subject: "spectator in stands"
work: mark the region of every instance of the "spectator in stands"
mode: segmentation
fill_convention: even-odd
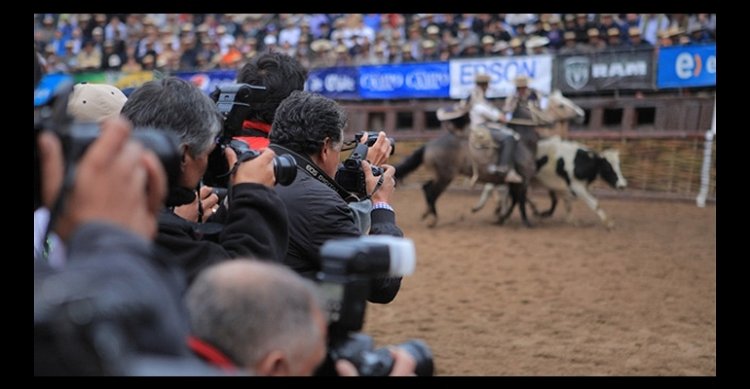
[[[290,185],[276,189],[289,210],[290,245],[284,263],[304,276],[312,279],[321,268],[319,249],[326,240],[335,238],[356,237],[367,233],[403,236],[403,232],[395,225],[395,213],[389,204],[395,186],[394,167],[382,163],[386,161],[391,149],[384,132],[380,133],[374,145],[368,149],[367,158],[359,163],[364,174],[367,199],[354,198],[333,181],[340,161],[346,118],[342,108],[332,100],[319,95],[306,92],[294,91],[277,109],[270,137],[272,148],[279,153],[286,153],[295,157],[299,166],[296,180]],[[372,302],[387,303],[395,298],[402,279],[385,277],[374,282],[368,299]],[[371,218],[369,223],[362,223],[363,218],[351,208],[347,200],[364,208]],[[371,165],[379,166],[385,170],[380,176],[373,176]]]
[[[545,37],[537,36],[532,36],[527,40],[525,44],[527,51],[527,55],[535,55],[548,54],[549,52],[546,47],[549,43],[549,39]]]
[[[149,81],[135,91],[123,107],[122,113],[138,127],[150,127],[180,135],[182,156],[181,173],[177,185],[171,188],[167,204],[169,208],[162,210],[159,216],[159,233],[155,242],[170,256],[165,258],[166,262],[180,265],[191,282],[203,268],[213,263],[241,256],[257,255],[272,260],[282,261],[287,250],[288,234],[285,207],[272,188],[275,183],[273,164],[274,153],[270,150],[263,151],[259,157],[240,163],[230,178],[230,188],[227,207],[218,218],[225,222],[222,231],[216,236],[205,233],[198,225],[177,215],[172,207],[195,202],[195,190],[207,167],[208,156],[215,146],[215,139],[222,127],[222,120],[215,103],[195,86],[182,79],[171,77],[160,80]],[[228,147],[225,151],[228,166],[234,166],[238,156]]]
[[[575,32],[571,31],[566,31],[564,34],[564,45],[559,49],[558,54],[564,55],[569,54],[573,54],[577,53],[581,51],[579,46],[581,45],[576,41],[576,37]]]
[[[630,47],[635,50],[642,49],[651,49],[652,47],[650,44],[642,39],[640,29],[637,27],[631,27],[628,31],[630,42]]]
[[[624,47],[621,40],[620,35],[620,29],[616,27],[611,27],[607,32],[607,51],[620,51]]]
[[[526,55],[525,45],[525,41],[522,41],[520,38],[516,37],[512,39],[511,39],[509,43],[511,54],[509,55],[516,56],[521,56]]]
[[[557,51],[563,45],[564,41],[563,36],[564,32],[561,27],[560,23],[561,21],[559,15],[553,13],[548,20],[549,26],[549,30],[546,36],[549,40],[549,46],[553,51]]]
[[[588,37],[588,43],[581,48],[587,52],[593,54],[601,52],[605,50],[607,46],[605,41],[601,38],[599,30],[595,28],[592,28],[587,31]]]
[[[642,36],[644,40],[655,46],[661,38],[657,35],[662,31],[666,31],[668,29],[670,22],[669,18],[664,14],[644,14],[641,19],[641,23],[639,27],[642,32]]]

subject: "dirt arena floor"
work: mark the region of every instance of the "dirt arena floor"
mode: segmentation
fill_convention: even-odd
[[[601,206],[618,224],[609,233],[581,200],[574,203],[573,216],[578,225],[566,224],[561,206],[551,219],[536,222],[534,230],[523,227],[517,210],[505,226],[494,225],[491,203],[474,215],[470,211],[480,192],[451,188],[438,200],[439,224],[430,230],[419,221],[425,206],[419,185],[407,182],[398,188],[394,205],[399,225],[416,244],[418,262],[415,274],[405,279],[398,297],[389,305],[369,305],[365,332],[374,336],[379,346],[399,343],[411,338],[422,338],[434,351],[437,376],[509,376],[548,375],[562,376],[637,375],[716,375],[716,220],[715,203],[699,209],[694,203],[605,198],[600,199]],[[537,192],[532,196],[543,209],[549,201]]]

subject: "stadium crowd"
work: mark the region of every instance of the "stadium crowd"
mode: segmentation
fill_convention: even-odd
[[[97,70],[116,70],[127,72],[143,70],[178,71],[222,69],[238,69],[259,52],[279,52],[294,57],[306,68],[334,66],[400,63],[418,61],[443,61],[455,58],[553,53],[597,52],[713,42],[716,36],[716,14],[490,14],[479,14],[34,14],[34,40],[36,49],[43,53],[48,71],[75,72]]]

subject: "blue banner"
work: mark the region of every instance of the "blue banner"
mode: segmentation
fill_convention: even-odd
[[[448,62],[435,62],[430,63],[366,66],[359,67],[359,88],[360,96],[364,99],[387,99],[410,98],[449,98],[450,84],[450,78]]]
[[[189,81],[200,88],[204,93],[209,94],[219,85],[235,83],[236,74],[236,70],[211,70],[213,71],[199,72],[176,72],[171,75]]]
[[[716,44],[699,45],[668,47],[659,48],[657,79],[657,88],[673,88],[707,86],[716,86]]]
[[[332,67],[330,68],[310,69],[305,86],[305,90],[311,92],[317,93],[333,99],[359,99],[358,87],[357,83],[358,75],[358,69],[355,67]]]

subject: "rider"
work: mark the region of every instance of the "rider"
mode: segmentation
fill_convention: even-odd
[[[507,117],[510,121],[510,117],[518,119],[533,119],[531,107],[535,108],[537,112],[541,111],[544,104],[543,98],[543,94],[535,89],[529,87],[529,78],[524,75],[519,75],[513,80],[516,87],[516,92],[506,100],[502,111],[507,114],[511,114]],[[515,124],[509,124],[510,127],[516,129]]]
[[[469,100],[470,110],[470,118],[472,126],[483,126],[489,130],[492,138],[497,144],[499,148],[499,154],[497,164],[489,166],[490,171],[494,171],[505,176],[505,182],[510,183],[522,183],[522,178],[518,173],[513,166],[514,151],[516,144],[520,138],[518,134],[514,131],[504,126],[500,127],[488,126],[487,122],[495,122],[506,123],[507,119],[503,113],[492,105],[485,97],[490,81],[489,75],[483,74],[478,74],[475,79],[475,87],[472,92]]]

